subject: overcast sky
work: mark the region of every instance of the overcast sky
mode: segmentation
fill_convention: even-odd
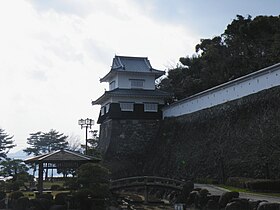
[[[105,75],[110,69],[114,55],[147,56],[154,68],[164,70],[176,65],[180,56],[193,55],[195,46],[201,38],[210,38],[223,32],[228,24],[239,14],[244,16],[269,15],[279,15],[280,1],[275,0],[162,0],[4,0],[0,2],[0,86],[1,94],[0,117],[0,125],[8,134],[13,135],[17,147],[14,151],[24,148],[30,133],[41,131],[46,132],[53,129],[70,136],[77,137],[84,141],[85,133],[77,124],[78,119],[88,117],[97,120],[100,107],[91,105],[91,101],[96,99],[103,94],[107,84],[99,84],[99,78]],[[97,129],[99,125],[95,125],[93,129]]]

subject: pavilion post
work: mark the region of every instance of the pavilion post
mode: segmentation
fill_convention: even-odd
[[[39,194],[42,194],[43,192],[43,162],[39,162],[39,166],[38,177],[38,190]]]

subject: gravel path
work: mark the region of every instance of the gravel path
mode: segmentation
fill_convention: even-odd
[[[280,197],[264,195],[248,193],[240,193],[240,198],[247,198],[253,200],[265,200],[269,202],[275,202],[280,203]],[[195,184],[195,188],[204,188],[208,190],[211,194],[216,195],[220,195],[225,192],[229,190],[212,185],[208,184]]]

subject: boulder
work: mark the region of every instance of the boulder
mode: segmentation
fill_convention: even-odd
[[[194,203],[195,201],[195,199],[198,193],[198,191],[192,191],[189,195],[189,196],[187,200],[187,204],[190,205]]]
[[[184,186],[183,184],[182,194],[184,197],[188,197],[191,191],[192,192],[194,189],[194,183],[192,181],[189,181],[185,182]]]
[[[230,201],[231,202],[227,204],[225,210],[251,210],[249,204],[249,200],[247,199],[238,198],[234,198]]]
[[[222,194],[219,200],[219,207],[221,208],[225,208],[227,204],[228,203],[234,198],[238,198],[239,196],[239,192],[226,192]]]
[[[258,207],[257,210],[279,210],[280,208],[280,204],[278,203],[277,203],[261,202]]]
[[[209,210],[215,210],[219,209],[219,205],[218,201],[214,200],[213,201],[210,197],[206,205],[206,209]]]
[[[251,210],[257,210],[257,208],[259,204],[260,203],[265,201],[260,201],[259,199],[258,201],[252,200],[247,201],[249,202],[249,206]]]

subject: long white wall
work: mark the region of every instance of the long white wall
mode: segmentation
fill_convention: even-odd
[[[179,116],[190,113],[194,112],[220,104],[250,95],[266,89],[280,85],[280,63],[274,65],[250,74],[244,76],[223,84],[199,93],[189,97],[176,102],[163,108],[163,118],[168,117],[172,117]]]

